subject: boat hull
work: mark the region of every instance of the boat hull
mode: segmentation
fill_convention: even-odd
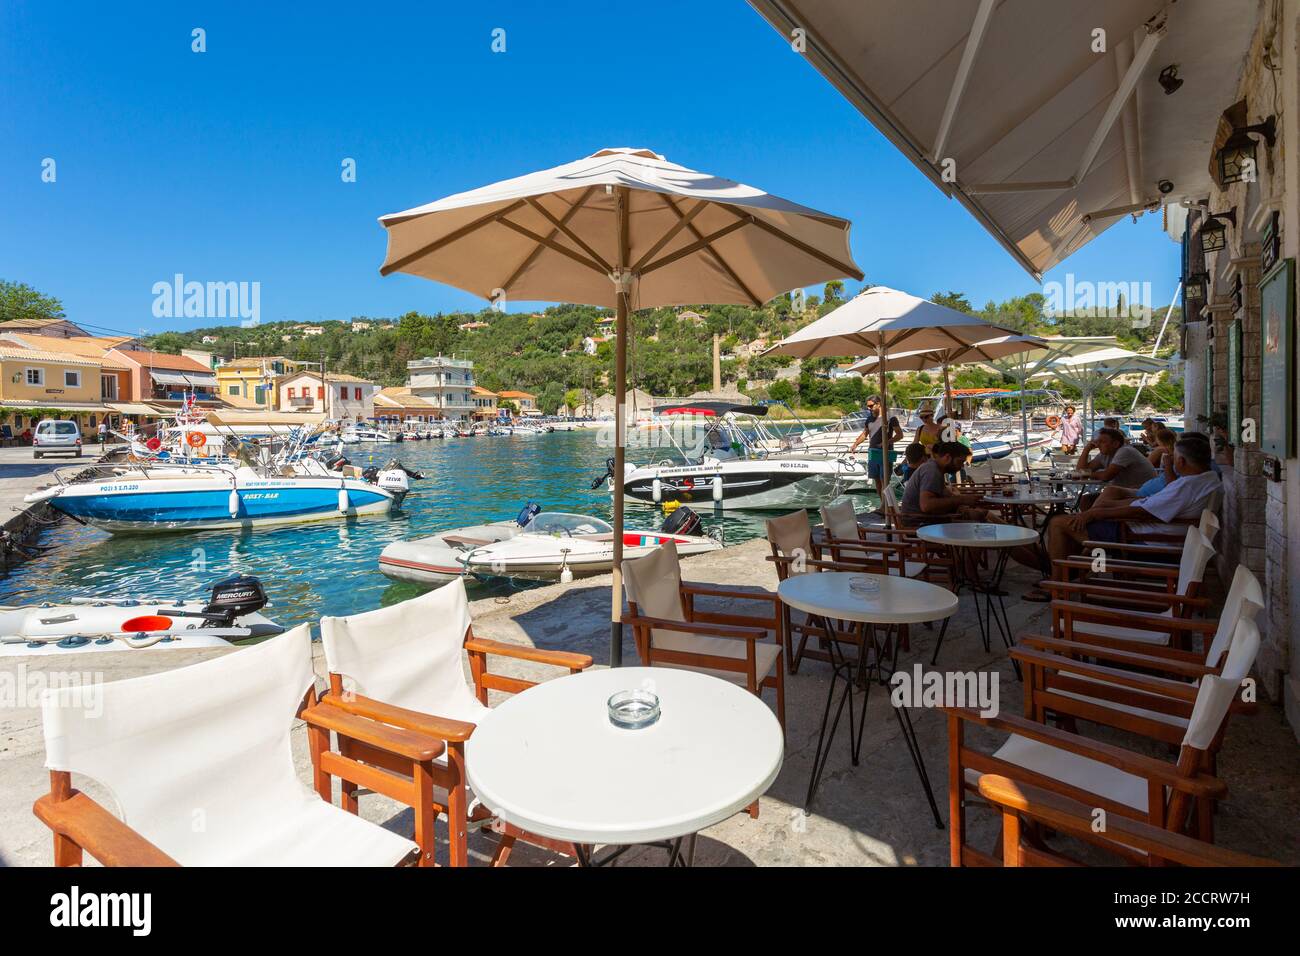
[[[770,459],[766,461],[738,462],[722,466],[699,465],[636,469],[629,472],[623,484],[624,500],[651,505],[670,502],[731,510],[765,510],[820,507],[829,503],[841,494],[850,478],[833,462]],[[714,492],[714,478],[721,478],[721,496]]]
[[[264,479],[240,480],[236,489],[237,505],[232,514],[229,479],[177,478],[171,479],[118,480],[65,486],[47,499],[51,506],[75,519],[113,533],[237,529],[390,513],[395,504],[395,496],[364,481],[347,480],[347,509],[339,509],[339,480]]]
[[[268,637],[284,632],[282,626],[256,612],[235,619],[234,628],[245,630],[247,634],[218,636],[210,631],[230,632],[231,628],[204,628],[202,618],[179,616],[178,612],[201,613],[206,602],[149,603],[128,601],[124,602],[87,602],[59,605],[0,607],[0,656],[41,656],[56,654],[153,649],[162,650],[228,646],[230,640]],[[142,616],[165,616],[175,621],[174,637],[133,649],[122,629],[123,623]],[[148,632],[129,635],[131,641],[149,641]]]

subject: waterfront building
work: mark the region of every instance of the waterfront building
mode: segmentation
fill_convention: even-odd
[[[375,417],[375,394],[380,390],[376,384],[359,377],[340,373],[328,373],[323,377],[315,371],[298,371],[279,376],[275,381],[277,408],[282,411],[323,413],[332,420],[368,421]]]
[[[374,413],[376,421],[382,423],[399,423],[410,421],[425,423],[437,421],[440,417],[438,408],[425,399],[413,395],[407,386],[395,386],[379,389],[374,398]]]
[[[476,407],[472,415],[475,420],[490,421],[495,420],[498,416],[498,394],[488,389],[475,385],[471,390],[471,399]]]
[[[143,350],[115,348],[106,353],[121,361],[125,365],[128,376],[129,394],[126,398],[133,402],[160,402],[178,407],[191,393],[200,403],[216,403],[218,382],[211,369],[188,357]]]
[[[425,400],[436,409],[438,417],[453,421],[468,421],[476,410],[472,395],[474,385],[473,362],[439,355],[407,362],[408,374],[407,386],[412,394]]]
[[[537,396],[529,392],[514,390],[502,390],[498,395],[498,402],[513,402],[519,409],[521,415],[535,417],[542,414],[536,403]]]
[[[278,355],[272,356],[239,358],[220,364],[215,371],[221,396],[227,399],[234,397],[250,400],[257,407],[273,409],[278,407],[278,393],[275,385],[277,378],[300,370],[307,364]]]
[[[52,413],[60,417],[78,421],[83,428],[94,427],[111,410],[105,406],[102,388],[102,360],[58,352],[24,348],[14,344],[0,343],[0,409],[12,435],[18,435]]]

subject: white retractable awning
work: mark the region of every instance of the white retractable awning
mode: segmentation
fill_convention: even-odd
[[[184,373],[173,371],[151,369],[149,373],[154,382],[165,385],[176,385],[186,387],[203,387],[216,388],[218,383],[214,375],[188,372]]]
[[[792,46],[944,192],[959,200],[1036,279],[1129,213],[1184,199],[1203,200],[1212,185],[1208,164],[1221,113],[1233,104],[1245,57],[1264,4],[1251,0],[914,0],[748,0]],[[1176,75],[1159,80],[1167,67],[1176,67]]]

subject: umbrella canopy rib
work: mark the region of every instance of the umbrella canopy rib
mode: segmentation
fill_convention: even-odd
[[[503,291],[508,293],[516,280],[534,263],[545,247],[537,244],[523,259],[520,264],[500,287]],[[564,214],[560,219],[560,223],[567,225],[572,219],[583,207],[596,188],[594,185],[586,189]],[[559,229],[553,229],[547,237],[552,240]]]
[[[499,219],[500,224],[553,251],[563,255],[601,275],[608,275],[608,267],[585,258],[580,254],[517,223],[503,217]]]
[[[527,197],[527,202],[545,218],[560,232],[576,245],[592,259],[600,265],[605,273],[609,273],[611,269],[609,265],[595,250],[568,227],[565,222],[557,218],[534,197]]]
[[[709,205],[705,200],[698,201],[689,213],[682,214],[668,197],[661,196],[665,203],[677,216],[677,222],[666,231],[640,258],[631,268],[634,273],[639,273],[647,263],[683,230],[687,228],[695,217]]]
[[[706,236],[702,236],[695,242],[681,248],[643,267],[639,272],[643,276],[702,250],[707,250],[717,256],[716,250],[712,248],[712,243],[742,228],[753,221],[752,217],[747,217],[723,227]]]
[[[705,248],[718,265],[744,293],[748,298],[754,307],[760,307],[762,302],[743,281],[734,269],[717,250],[710,245]],[[702,200],[697,207],[688,214],[683,214],[671,197],[664,195],[660,195],[667,207],[679,218],[679,222],[684,220],[685,226],[697,240],[704,238],[692,221],[695,215],[709,204]]]
[[[381,275],[387,275],[400,269],[425,256],[431,254],[493,222],[499,221],[503,217],[525,205],[524,200],[517,200],[504,208],[479,218],[412,252],[391,263],[381,266]]]

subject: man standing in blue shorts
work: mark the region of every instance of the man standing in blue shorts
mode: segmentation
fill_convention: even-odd
[[[877,493],[881,494],[888,479],[890,470],[884,460],[881,426],[883,417],[879,395],[872,395],[866,401],[867,415],[863,431],[848,450],[852,455],[864,440],[869,440],[868,459],[868,474],[875,482]],[[894,449],[903,438],[904,434],[896,416],[890,416],[888,422],[890,432],[891,460],[895,457]]]

